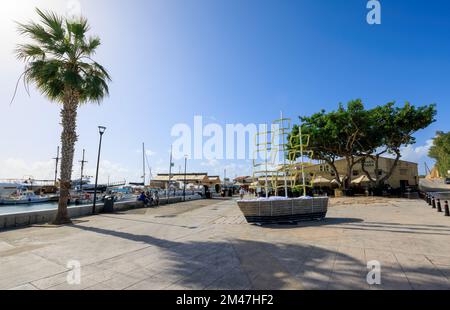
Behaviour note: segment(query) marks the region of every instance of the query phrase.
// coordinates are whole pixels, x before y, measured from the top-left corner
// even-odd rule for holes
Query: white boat
[[[15,182],[0,182],[0,197],[8,197],[14,194],[18,191],[22,189],[26,189],[26,186],[23,184]]]
[[[40,196],[31,191],[19,191],[21,192],[16,192],[16,194],[11,195],[8,197],[4,197],[0,198],[0,205],[16,205],[31,204],[49,202],[51,198],[48,196]]]

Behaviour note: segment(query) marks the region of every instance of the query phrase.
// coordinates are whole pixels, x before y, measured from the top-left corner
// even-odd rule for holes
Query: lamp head
[[[102,126],[100,126],[98,127],[100,135],[103,135],[105,132],[106,131],[106,127]]]

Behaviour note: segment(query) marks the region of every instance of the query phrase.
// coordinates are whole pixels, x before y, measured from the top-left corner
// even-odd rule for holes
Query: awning
[[[331,180],[328,179],[324,177],[320,176],[316,176],[316,177],[312,179],[311,183],[316,186],[326,186],[331,184]]]
[[[343,183],[347,177],[345,176],[340,176],[340,182]],[[335,179],[334,179],[330,182],[333,184],[338,184],[337,180]]]
[[[364,175],[362,176],[361,176],[355,179],[350,183],[355,184],[359,185],[358,184],[370,183],[370,179],[365,175]]]

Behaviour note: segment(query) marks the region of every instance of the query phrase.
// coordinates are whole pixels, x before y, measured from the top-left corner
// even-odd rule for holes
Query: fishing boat
[[[253,164],[253,179],[257,180],[252,186],[258,194],[265,193],[265,197],[247,200],[239,200],[237,204],[248,223],[266,224],[286,222],[297,222],[305,220],[322,220],[327,216],[329,197],[307,197],[307,185],[305,173],[305,168],[308,164],[303,157],[307,156],[312,157],[312,151],[308,150],[310,137],[302,134],[301,125],[298,135],[288,136],[292,131],[291,120],[286,118],[281,114],[281,118],[273,122],[272,129],[257,133],[255,139],[255,153]],[[303,196],[296,198],[289,197],[289,192],[295,190],[303,190]],[[271,198],[269,192],[276,193],[283,192],[285,197],[276,196]],[[301,179],[301,184],[296,183]],[[259,161],[262,156],[263,162]],[[289,143],[285,140],[290,139]]]
[[[0,182],[0,197],[7,197],[15,193],[17,193],[17,191],[26,188],[25,184],[17,182]]]
[[[20,191],[7,197],[1,198],[0,199],[0,205],[17,205],[32,204],[49,202],[52,198],[49,196],[44,196],[36,195],[34,192],[30,191]]]

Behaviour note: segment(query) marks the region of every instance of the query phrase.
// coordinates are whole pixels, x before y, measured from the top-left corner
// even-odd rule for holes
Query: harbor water
[[[56,202],[50,202],[48,203],[40,203],[36,204],[8,206],[4,206],[0,205],[0,215],[13,214],[17,214],[27,212],[37,211],[54,210],[58,208],[58,203]],[[75,205],[69,205],[69,208],[73,206]]]

